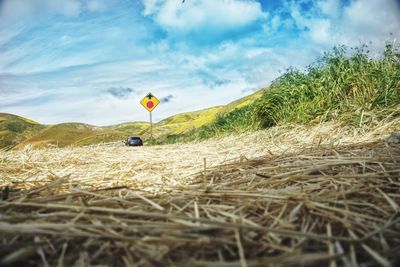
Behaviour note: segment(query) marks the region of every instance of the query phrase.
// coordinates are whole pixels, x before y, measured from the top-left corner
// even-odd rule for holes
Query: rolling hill
[[[149,138],[149,123],[145,122],[132,122],[109,126],[100,127],[81,123],[64,123],[53,125],[43,125],[22,117],[5,113],[0,113],[0,148],[22,147],[28,145],[32,145],[36,147],[41,147],[52,146],[63,147],[71,145],[78,146],[108,142],[122,141],[129,135],[138,135],[145,139]],[[153,125],[153,136],[160,137],[177,134],[183,134],[213,122],[220,116],[242,107],[247,106],[262,95],[261,90],[246,97],[242,98],[223,106],[213,107],[197,111],[178,114],[167,118]]]
[[[18,116],[10,114],[4,113],[0,113],[0,147],[3,148],[12,147],[28,139],[36,134],[45,128],[45,126],[31,120]]]
[[[60,147],[71,145],[82,145],[89,144],[97,142],[95,141],[101,142],[104,140],[109,141],[113,141],[117,139],[123,139],[125,135],[122,133],[117,131],[105,129],[98,127],[86,124],[78,123],[63,123],[61,124],[46,126],[43,130],[39,132],[35,135],[27,139],[20,143],[17,147],[20,147],[29,144],[40,147],[51,144]]]

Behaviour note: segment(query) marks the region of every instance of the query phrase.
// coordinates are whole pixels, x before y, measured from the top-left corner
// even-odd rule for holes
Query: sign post
[[[150,93],[148,93],[140,102],[144,108],[148,110],[150,115],[150,138],[153,139],[152,113],[152,112],[155,108],[160,102],[155,96]]]

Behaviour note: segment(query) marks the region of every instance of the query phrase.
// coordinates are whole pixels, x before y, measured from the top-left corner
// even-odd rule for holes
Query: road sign
[[[155,108],[160,102],[155,96],[150,93],[148,93],[140,102],[144,108],[145,108],[150,112],[152,112]]]
[[[150,93],[148,93],[140,102],[144,108],[145,108],[149,111],[150,117],[150,137],[152,140],[153,136],[152,129],[153,128],[152,121],[152,112],[155,108],[160,102],[155,96]]]

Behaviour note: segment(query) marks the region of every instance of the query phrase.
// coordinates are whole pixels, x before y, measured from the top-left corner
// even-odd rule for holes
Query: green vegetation
[[[8,121],[5,125],[7,129],[11,131],[16,133],[20,133],[24,131],[27,127],[28,126],[24,123],[20,121]]]
[[[83,145],[94,144],[104,142],[111,142],[125,140],[126,134],[115,130],[102,128],[80,123],[63,123],[61,124],[47,126],[41,131],[37,133],[33,136],[25,140],[17,146],[20,147],[29,144],[39,147],[43,147],[49,145],[55,145],[59,147],[63,147],[71,145]]]
[[[10,114],[4,113],[0,113],[0,148],[5,148],[9,147],[10,148],[15,146],[24,140],[34,135],[38,132],[44,128],[44,126],[42,126],[33,121],[17,116]]]
[[[247,105],[240,108],[237,108],[232,111],[217,116],[215,120],[211,123],[185,133],[179,134],[171,134],[158,137],[156,140],[151,141],[149,140],[152,144],[159,144],[181,142],[185,142],[198,140],[202,140],[217,136],[229,134],[235,134],[257,129],[258,123],[253,119],[255,118],[254,109],[251,105]]]
[[[347,50],[343,47],[336,48],[330,53],[325,54],[318,64],[310,67],[304,72],[290,70],[278,79],[256,104],[256,113],[262,127],[269,127],[284,123],[306,123],[317,118],[324,121],[340,118],[349,113],[359,114],[360,110],[364,112],[377,111],[393,107],[400,104],[400,53],[388,44],[382,56],[376,59],[369,57],[365,47],[355,49],[351,55],[347,57]]]
[[[149,127],[149,123],[147,122],[128,122],[130,123],[125,123],[112,126],[104,127],[102,128],[106,128],[123,132],[129,135],[130,134],[139,134],[143,132],[146,132]]]
[[[386,116],[400,105],[400,56],[399,47],[394,47],[388,43],[383,53],[378,57],[370,56],[366,46],[360,48],[348,49],[343,46],[334,48],[332,52],[326,54],[315,64],[302,71],[290,69],[280,77],[268,88],[264,89],[263,95],[251,104],[239,107],[230,112],[222,114],[213,122],[195,130],[182,134],[169,135],[159,138],[156,143],[165,143],[182,142],[206,139],[212,137],[271,127],[276,125],[318,122],[333,120],[341,120],[348,124],[358,125],[372,121],[378,121]],[[396,111],[392,116],[400,116]]]

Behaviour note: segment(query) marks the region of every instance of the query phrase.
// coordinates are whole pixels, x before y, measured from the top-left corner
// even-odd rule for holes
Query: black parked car
[[[128,146],[143,146],[143,142],[141,138],[139,137],[137,137],[129,136],[125,144]]]

